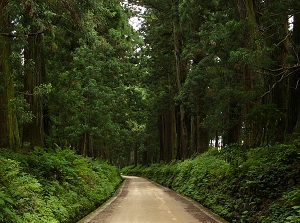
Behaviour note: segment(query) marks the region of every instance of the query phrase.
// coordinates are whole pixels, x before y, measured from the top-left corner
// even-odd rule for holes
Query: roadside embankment
[[[289,223],[300,222],[300,183],[299,179],[300,167],[300,150],[299,146],[293,145],[278,145],[267,147],[251,149],[245,149],[241,146],[235,145],[218,150],[214,148],[206,153],[184,161],[173,161],[170,163],[163,163],[153,164],[149,166],[135,166],[127,167],[122,170],[123,174],[132,175],[143,176],[172,189],[197,201],[214,212],[231,222]]]
[[[76,155],[74,151],[67,149],[56,148],[55,150],[49,150],[38,148],[26,155],[3,149],[0,150],[0,223],[42,223],[40,222],[54,223],[75,222],[98,207],[112,195],[117,187],[122,181],[117,169],[100,160],[96,160]]]

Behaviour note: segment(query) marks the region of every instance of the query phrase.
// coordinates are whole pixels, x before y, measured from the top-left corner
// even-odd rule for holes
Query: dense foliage
[[[0,222],[7,223],[34,223],[47,222],[52,223],[75,222],[99,206],[112,195],[116,187],[120,184],[121,180],[117,169],[100,160],[94,160],[77,155],[72,150],[57,148],[53,150],[46,151],[40,148],[37,148],[29,154],[24,155],[6,150],[0,150]]]
[[[183,161],[174,161],[170,163],[163,163],[153,164],[149,166],[131,166],[127,167],[122,170],[124,174],[142,175],[192,198],[208,207],[230,222],[258,222],[269,223],[273,222],[280,223],[294,223],[299,222],[300,218],[300,183],[299,179],[300,165],[300,149],[299,145],[278,145],[245,150],[241,146],[237,145],[226,147],[222,150],[212,149],[205,153]]]
[[[247,148],[287,142],[291,142],[299,136],[300,114],[299,62],[300,30],[299,16],[300,8],[299,1],[295,0],[286,1],[282,0],[239,0],[235,1],[209,0],[200,1],[184,0],[161,1],[153,0],[133,0],[129,1],[147,8],[142,15],[144,22],[141,30],[145,43],[142,53],[143,57],[142,64],[148,71],[144,76],[145,87],[153,99],[150,105],[155,115],[152,120],[159,127],[159,135],[155,140],[160,142],[160,159],[167,161],[189,157],[195,153],[200,153],[206,151],[211,143],[216,146],[223,146],[235,143],[243,144]]]
[[[36,146],[71,146],[83,155],[101,157],[119,165],[146,163],[162,160],[184,159],[207,150],[210,144],[221,146],[242,142],[248,148],[278,143],[291,142],[299,136],[300,117],[299,58],[300,35],[299,2],[295,0],[287,1],[279,0],[265,1],[259,0],[235,1],[207,0],[199,2],[189,0],[155,1],[151,0],[107,1],[102,0],[96,1],[66,0],[58,3],[54,1],[34,0],[10,1],[2,0],[0,10],[0,148],[25,148],[28,152]],[[135,31],[128,21],[133,16],[138,16],[142,22],[140,30]]]
[[[118,0],[106,1],[38,1],[33,0],[11,1],[3,0],[0,4],[0,132],[0,148],[12,148],[29,152],[36,146],[45,147],[64,146],[76,148],[77,152],[83,155],[102,158],[118,164],[128,163],[131,157],[130,153],[140,146],[139,139],[144,137],[144,126],[146,114],[141,112],[141,108],[145,106],[145,92],[139,85],[138,61],[136,48],[141,44],[141,39],[129,24],[128,18],[134,13]]]

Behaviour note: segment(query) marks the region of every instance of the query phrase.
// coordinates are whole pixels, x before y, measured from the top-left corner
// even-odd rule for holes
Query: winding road
[[[226,223],[226,221],[217,216],[197,203],[187,198],[182,196],[171,190],[156,184],[143,178],[124,176],[124,182],[117,194],[104,205],[77,223],[177,223]]]

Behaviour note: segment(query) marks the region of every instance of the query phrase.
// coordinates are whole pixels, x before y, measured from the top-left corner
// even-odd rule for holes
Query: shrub
[[[239,145],[231,145],[220,150],[213,149],[192,159],[181,161],[173,161],[170,163],[163,163],[153,164],[148,167],[130,167],[126,168],[127,174],[141,175],[149,178],[161,184],[169,187],[201,203],[229,221],[232,222],[246,222],[279,223],[284,222],[291,223],[300,222],[300,183],[299,179],[300,167],[300,147],[292,145],[277,145],[252,149],[248,150]]]
[[[115,167],[110,166],[104,162],[99,160],[94,160],[77,155],[73,150],[57,148],[53,150],[46,151],[41,148],[37,148],[28,155],[14,153],[8,150],[0,150],[0,222],[6,223],[13,222],[20,222],[24,223],[28,222],[49,222],[53,223],[64,222],[74,222],[88,213],[104,202],[108,198],[109,198],[121,181],[118,171]]]

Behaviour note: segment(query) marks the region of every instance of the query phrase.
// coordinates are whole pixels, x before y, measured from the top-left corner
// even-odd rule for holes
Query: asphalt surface
[[[124,176],[124,182],[117,194],[104,205],[77,223],[177,223],[226,223],[226,221],[222,219],[197,203],[187,198],[182,196],[171,190],[143,178]]]

